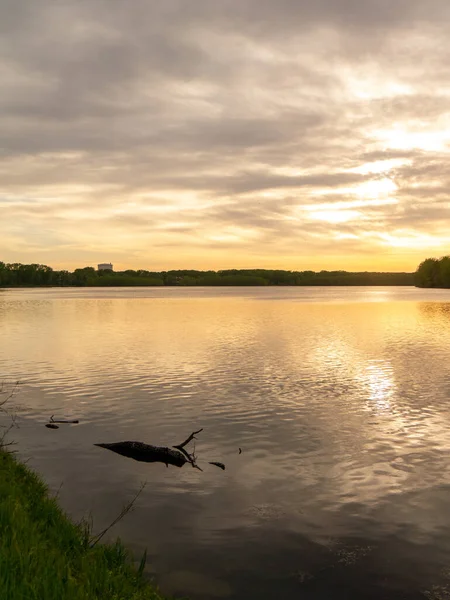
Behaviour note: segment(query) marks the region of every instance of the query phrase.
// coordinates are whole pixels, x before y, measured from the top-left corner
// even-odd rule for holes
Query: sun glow
[[[315,220],[323,221],[331,223],[342,223],[361,218],[363,216],[361,212],[354,210],[316,210],[308,213],[308,218]]]
[[[348,68],[341,69],[344,75],[346,89],[350,95],[359,100],[371,100],[383,98],[393,98],[399,96],[405,96],[413,94],[413,88],[409,85],[401,81],[393,79],[386,79],[386,74],[380,72],[374,66],[364,65],[364,69],[357,70]]]
[[[357,167],[350,170],[352,172],[365,175],[370,174],[386,174],[390,171],[396,168],[407,165],[411,163],[411,161],[406,159],[400,158],[390,159],[374,161],[363,164]]]
[[[396,185],[390,178],[385,178],[378,180],[370,180],[350,190],[357,199],[353,200],[342,200],[334,202],[329,202],[313,204],[302,207],[307,213],[308,218],[335,224],[348,222],[353,220],[364,219],[366,215],[361,211],[365,208],[375,206],[394,205],[398,203],[397,199],[389,197],[389,194],[397,189]]]
[[[354,188],[354,193],[359,196],[371,198],[376,198],[380,196],[385,196],[395,192],[397,190],[397,186],[394,181],[387,177],[380,179],[376,179],[365,182]]]
[[[351,186],[340,186],[330,189],[322,188],[312,191],[310,195],[317,197],[336,196],[351,196],[351,195],[369,199],[386,198],[397,191],[398,187],[394,181],[388,176],[386,176],[365,180],[362,183]],[[356,172],[354,168],[346,172]]]
[[[441,246],[448,242],[448,240],[444,240],[436,236],[408,231],[399,231],[392,234],[388,233],[382,233],[378,235],[383,245],[386,245],[398,248],[428,248]]]
[[[390,198],[378,199],[376,198],[367,200],[363,199],[353,200],[346,200],[317,204],[307,205],[303,207],[306,210],[311,212],[318,211],[330,211],[354,209],[363,208],[373,206],[378,206],[393,205],[398,203],[397,199]]]
[[[390,129],[381,129],[372,132],[372,135],[386,146],[386,148],[398,150],[410,150],[417,149],[425,151],[443,151],[447,150],[450,143],[450,129],[447,122],[447,127],[443,127],[438,130],[409,130],[404,127],[396,126]]]

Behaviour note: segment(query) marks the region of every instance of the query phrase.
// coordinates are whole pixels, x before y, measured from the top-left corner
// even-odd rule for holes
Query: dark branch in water
[[[98,534],[90,539],[90,548],[94,547],[109,530],[123,518],[127,513],[131,511],[135,502],[146,486],[146,482],[142,483],[140,488],[131,501],[126,505],[124,507],[117,517],[111,522],[111,524]]]
[[[49,422],[52,423],[77,424],[79,423],[79,420],[67,420],[61,419],[63,420],[53,419],[54,415],[53,414],[50,418]]]
[[[5,388],[6,386],[5,382],[2,382],[0,386],[0,398],[3,394],[4,397],[0,400],[0,407],[1,407],[7,403],[16,393],[20,384],[18,380],[8,392]],[[3,412],[8,412],[3,409],[2,408]]]
[[[5,430],[0,437],[0,448],[1,448],[15,444],[14,442],[5,443],[6,437],[13,427],[18,428],[17,420],[17,416],[15,413],[11,413],[5,405],[13,398],[18,390],[20,384],[19,380],[14,383],[8,391],[7,383],[6,385],[5,382],[1,382],[0,387],[0,414],[3,414],[9,417],[11,422],[9,426],[0,425],[0,428]]]
[[[135,441],[125,441],[123,442],[93,444],[112,451],[135,460],[148,463],[159,462],[168,465],[170,464],[174,466],[181,467],[189,460],[180,452],[171,448],[151,445]]]
[[[225,465],[223,463],[219,462],[209,462],[209,464],[214,465],[222,469],[223,470],[225,470]]]
[[[194,436],[204,430],[201,428],[190,435],[182,444],[173,447],[181,451],[189,463],[195,468],[201,471],[203,470],[196,464],[195,447],[194,443],[194,449],[191,455],[185,450],[185,446],[192,440],[197,438]]]
[[[199,429],[191,434],[182,444],[176,445],[170,448],[151,445],[136,441],[129,441],[110,443],[99,443],[94,445],[110,450],[119,454],[138,461],[150,463],[159,462],[165,464],[167,468],[170,465],[181,468],[188,462],[192,467],[202,471],[202,470],[197,464],[197,458],[195,454],[195,443],[193,453],[188,453],[185,446],[195,438],[196,434],[200,433],[204,429]],[[223,469],[226,467],[221,463],[211,463]]]
[[[179,445],[175,445],[174,447],[180,450],[182,450],[192,439],[196,439],[195,436],[197,434],[204,430],[203,429],[203,428],[200,429],[190,434],[190,435],[183,443]]]

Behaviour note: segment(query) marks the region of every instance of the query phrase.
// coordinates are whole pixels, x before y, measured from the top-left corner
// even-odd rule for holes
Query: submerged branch
[[[94,547],[110,529],[132,510],[134,504],[137,499],[144,489],[147,483],[142,483],[140,488],[130,502],[126,505],[124,507],[116,518],[112,521],[110,525],[90,540],[90,548]]]
[[[3,412],[7,412],[2,408],[16,393],[21,382],[17,381],[16,381],[12,388],[9,392],[5,389],[5,383],[3,382],[1,383],[0,388],[0,397],[4,396],[0,401],[0,407]]]
[[[172,448],[151,445],[136,441],[129,441],[110,443],[99,443],[94,445],[110,450],[119,454],[138,461],[147,463],[160,462],[165,464],[168,468],[169,464],[181,468],[188,462],[194,468],[201,471],[203,470],[197,465],[197,458],[195,454],[195,442],[193,451],[191,455],[184,447],[193,440],[197,434],[204,430],[203,428],[193,432],[183,443],[170,447]]]
[[[15,444],[14,440],[8,443],[5,443],[5,439],[8,434],[14,427],[18,428],[16,413],[10,412],[9,408],[4,406],[15,396],[21,382],[16,381],[8,391],[5,382],[0,383],[0,413],[10,418],[10,425],[1,425],[0,428],[5,430],[0,437],[0,448],[4,448]]]
[[[49,423],[72,424],[78,424],[80,420],[76,419],[72,420],[64,419],[54,419],[54,415],[52,415],[49,420]]]
[[[174,466],[181,467],[190,460],[181,452],[167,447],[161,447],[147,444],[135,441],[125,441],[123,442],[93,444],[95,445],[110,450],[119,454],[133,459],[138,461],[150,463],[155,462],[161,462],[167,466],[170,464]]]
[[[94,444],[94,446],[98,446],[141,462],[160,462],[167,466],[172,465],[175,467],[183,467],[188,462],[195,470],[204,471],[197,465],[197,457],[195,453],[195,441],[194,448],[190,454],[185,447],[193,440],[197,439],[195,436],[203,430],[203,428],[192,432],[190,436],[182,443],[170,448],[163,446],[155,446],[141,442],[114,442],[110,444]],[[220,462],[210,462],[209,464],[218,467],[224,471],[226,466]]]

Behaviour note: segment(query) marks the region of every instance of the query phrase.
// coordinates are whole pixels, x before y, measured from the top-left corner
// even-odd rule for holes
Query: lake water
[[[412,288],[273,288],[73,289],[0,290],[0,380],[23,382],[14,401],[20,427],[10,432],[20,455],[42,474],[66,511],[77,520],[91,513],[95,532],[107,526],[146,481],[133,511],[108,533],[111,539],[119,535],[135,553],[149,552],[147,570],[167,593],[189,596],[193,600],[225,598],[236,600],[301,599],[432,599],[450,598],[450,290],[420,290]],[[176,445],[201,426],[195,450],[202,471],[136,462],[98,447],[93,443],[137,440],[160,445]],[[52,414],[81,420],[54,431],[43,427]],[[209,460],[224,462],[226,471],[208,464]]]

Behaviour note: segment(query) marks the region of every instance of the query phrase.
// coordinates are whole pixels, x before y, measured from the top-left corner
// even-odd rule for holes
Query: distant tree
[[[196,286],[198,283],[199,279],[195,278],[191,276],[184,276],[180,278],[178,278],[175,280],[172,279],[172,283],[168,283],[167,285],[191,286]]]
[[[416,271],[414,279],[416,287],[440,287],[441,285],[440,260],[433,258],[427,258],[420,264]]]
[[[164,284],[163,280],[159,278],[144,277],[124,275],[118,273],[113,275],[105,275],[87,284],[87,285],[102,286],[119,286],[123,287],[125,286],[129,287],[136,286],[163,286]]]
[[[93,267],[78,268],[71,273],[67,271],[53,271],[49,266],[38,264],[0,263],[0,286],[45,286],[49,285],[62,286],[116,286],[194,286],[198,285],[211,286],[288,286],[373,285],[412,285],[414,281],[419,285],[425,287],[450,286],[450,256],[439,259],[428,259],[421,263],[413,277],[413,273],[396,273],[329,271],[323,270],[318,273],[313,271],[293,271],[254,269],[230,269],[217,271],[179,270],[156,272],[141,269],[116,272],[105,270],[96,271]]]
[[[86,267],[84,268],[79,268],[74,270],[73,275],[73,285],[78,286],[94,285],[94,283],[98,278],[98,272],[92,267]]]
[[[450,288],[450,256],[445,256],[440,259],[440,275],[442,287],[446,288]]]
[[[70,273],[66,270],[63,270],[59,271],[55,271],[53,275],[53,281],[54,285],[59,286],[68,286],[73,285],[73,278],[71,273]]]

